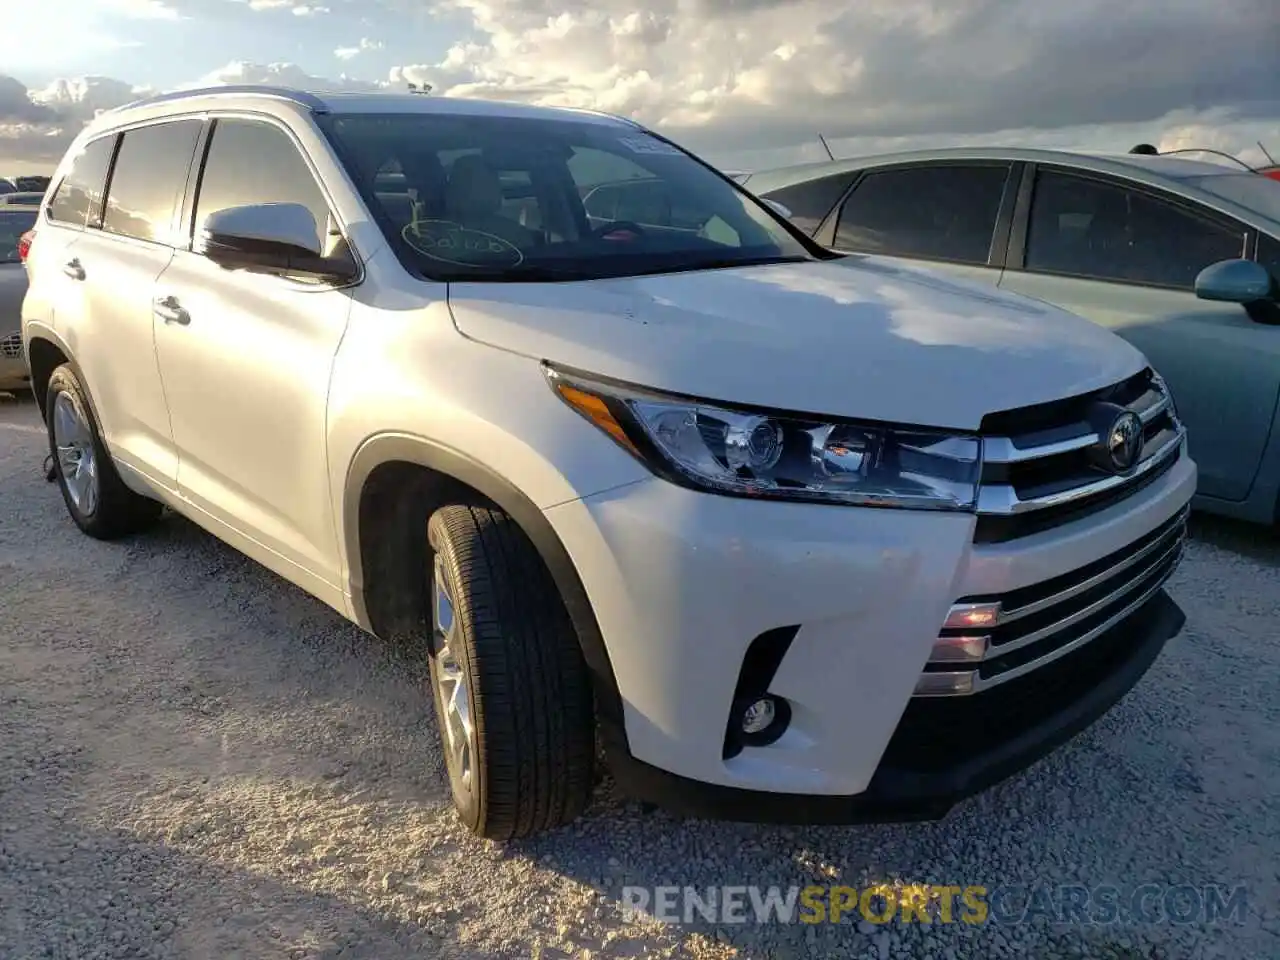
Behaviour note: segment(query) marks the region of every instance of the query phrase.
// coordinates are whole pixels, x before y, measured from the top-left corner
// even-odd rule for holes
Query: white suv
[[[826,253],[723,175],[638,124],[599,114],[406,95],[312,95],[281,89],[228,87],[160,96],[98,116],[62,161],[30,249],[22,335],[63,495],[79,528],[104,540],[139,530],[167,504],[381,637],[423,641],[456,806],[469,829],[494,839],[526,835],[573,819],[590,797],[599,742],[622,790],[686,813],[809,822],[929,818],[1032,761],[1100,716],[1137,681],[1184,619],[1161,587],[1179,559],[1196,476],[1169,393],[1138,351],[1099,327],[1050,307],[875,259]],[[595,185],[655,180],[641,222],[593,219],[581,200]]]

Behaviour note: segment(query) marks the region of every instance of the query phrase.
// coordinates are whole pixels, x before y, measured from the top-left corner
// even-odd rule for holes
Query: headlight
[[[868,506],[969,511],[976,507],[980,469],[980,444],[977,437],[915,428],[807,417],[726,406],[609,383],[546,366],[547,375],[555,391],[569,405],[660,476],[689,487],[726,494]]]

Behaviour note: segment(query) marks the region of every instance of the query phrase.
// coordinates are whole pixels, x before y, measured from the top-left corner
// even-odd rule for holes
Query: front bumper
[[[753,501],[697,493],[653,479],[548,509],[546,515],[577,570],[604,640],[621,717],[603,717],[611,765],[624,791],[683,810],[744,819],[894,819],[938,816],[959,799],[1025,766],[1092,722],[1134,684],[1182,622],[1182,615],[1162,590],[1077,649],[1016,679],[968,697],[924,698],[913,695],[952,604],[962,597],[1005,594],[1053,581],[1116,553],[1176,519],[1195,491],[1195,466],[1186,459],[1122,502],[1061,527],[1002,543],[974,544],[974,516]],[[789,637],[767,689],[790,706],[790,725],[776,743],[726,750],[726,728],[754,640],[772,632]],[[1027,700],[1036,708],[1015,717],[1012,704]],[[1077,689],[1062,678],[1088,675]]]
[[[824,823],[895,822],[941,818],[958,802],[992,786],[1037,761],[1099,719],[1141,679],[1169,639],[1181,631],[1186,615],[1162,589],[1128,620],[1095,640],[1084,650],[1054,663],[1020,685],[1011,684],[982,695],[952,700],[928,699],[913,702],[904,714],[866,791],[850,796],[820,796],[747,790],[717,785],[674,775],[624,754],[613,759],[612,768],[620,788],[631,797],[656,803],[678,815],[749,822]]]

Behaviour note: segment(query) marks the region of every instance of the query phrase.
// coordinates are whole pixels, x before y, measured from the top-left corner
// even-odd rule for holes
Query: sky
[[[318,90],[405,89],[408,82],[432,84],[434,94],[592,107],[634,117],[726,168],[751,170],[826,158],[819,132],[839,157],[918,147],[995,143],[1123,152],[1139,141],[1166,148],[1209,147],[1263,164],[1259,140],[1280,161],[1280,0],[838,0],[342,0],[37,0],[41,23],[75,23],[75,30],[23,30],[21,40],[0,45],[0,173],[50,171],[69,140],[94,113],[152,92],[205,83],[272,82]]]

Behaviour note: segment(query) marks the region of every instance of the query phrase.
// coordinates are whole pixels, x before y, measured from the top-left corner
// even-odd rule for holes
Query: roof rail
[[[211,95],[242,96],[256,96],[288,101],[304,107],[316,113],[326,113],[328,108],[324,101],[312,93],[288,87],[262,84],[224,84],[204,87],[175,90],[146,97],[127,103],[116,109],[120,110]]]

